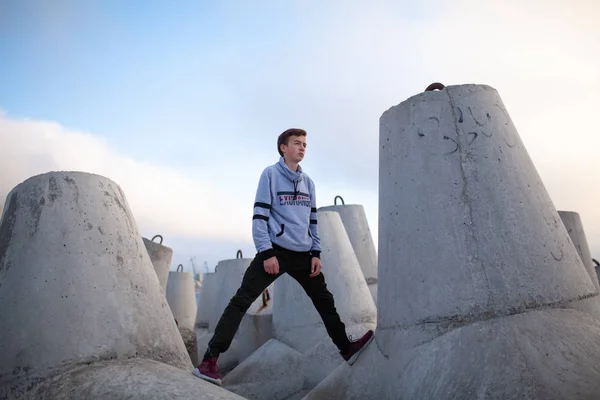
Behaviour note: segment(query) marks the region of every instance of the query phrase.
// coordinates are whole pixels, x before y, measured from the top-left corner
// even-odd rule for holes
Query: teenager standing
[[[324,276],[321,272],[320,241],[317,226],[317,214],[314,182],[303,172],[299,164],[304,158],[306,150],[306,131],[299,129],[288,129],[277,138],[278,151],[281,157],[277,163],[266,168],[261,174],[255,199],[252,232],[257,254],[245,272],[241,285],[222,314],[200,365],[193,371],[194,375],[219,385],[223,384],[216,365],[219,355],[228,349],[248,308],[263,291],[283,273],[287,273],[298,281],[312,301],[323,321],[328,334],[344,359],[351,365],[355,362],[360,352],[373,338],[373,330],[369,331],[356,341],[349,341],[344,325],[335,307],[334,298],[327,288]]]

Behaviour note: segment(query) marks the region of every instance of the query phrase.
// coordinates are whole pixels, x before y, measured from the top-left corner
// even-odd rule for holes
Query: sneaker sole
[[[195,368],[193,372],[193,375],[199,378],[214,384],[218,386],[222,386],[222,380],[220,379],[216,379],[206,375],[202,374],[198,369],[199,368]]]
[[[347,362],[347,364],[349,364],[351,366],[356,362],[360,355],[367,347],[372,341],[374,339],[375,335],[374,333],[360,350],[355,353]]]

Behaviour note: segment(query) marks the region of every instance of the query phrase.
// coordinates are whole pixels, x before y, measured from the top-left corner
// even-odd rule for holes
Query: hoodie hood
[[[283,157],[280,157],[279,161],[277,165],[278,170],[291,181],[297,183],[302,181],[303,179],[303,174],[302,169],[299,164],[298,166],[298,170],[297,172],[293,171],[289,168],[285,162]]]

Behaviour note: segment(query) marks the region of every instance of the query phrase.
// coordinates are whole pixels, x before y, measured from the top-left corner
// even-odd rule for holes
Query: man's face
[[[281,146],[284,157],[287,160],[298,163],[302,161],[304,157],[307,145],[305,136],[290,136],[288,140],[288,144],[286,146],[285,144]]]

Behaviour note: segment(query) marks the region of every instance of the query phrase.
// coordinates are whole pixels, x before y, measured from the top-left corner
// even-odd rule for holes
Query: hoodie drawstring
[[[298,181],[294,180],[293,182],[294,186],[294,195],[293,200],[296,200],[297,199],[298,189],[297,191]]]

